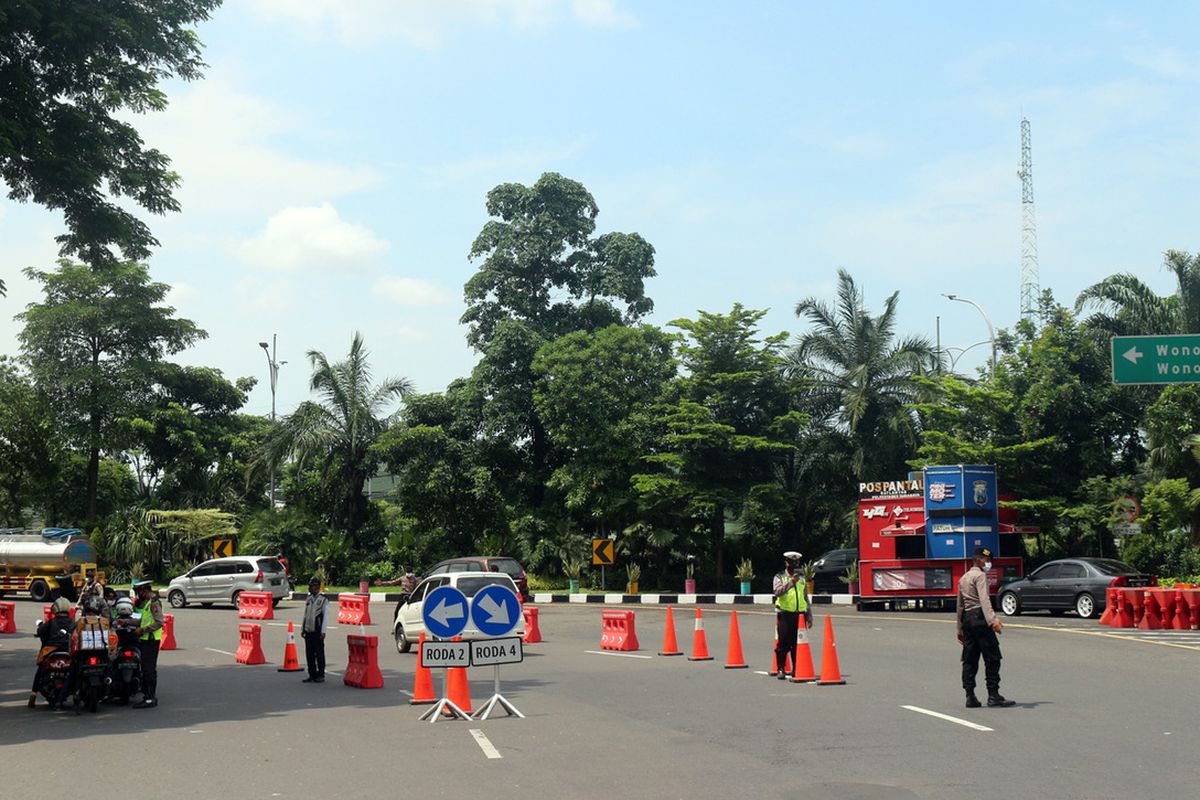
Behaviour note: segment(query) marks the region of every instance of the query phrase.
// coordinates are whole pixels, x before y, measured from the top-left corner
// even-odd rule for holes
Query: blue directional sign
[[[422,617],[426,630],[432,635],[441,639],[450,639],[460,634],[466,626],[468,619],[468,602],[464,594],[458,589],[448,586],[441,586],[430,592],[425,599],[422,610]]]
[[[475,626],[485,637],[502,637],[512,631],[521,617],[520,603],[515,593],[502,585],[490,585],[477,592],[472,601],[471,608],[471,619]]]

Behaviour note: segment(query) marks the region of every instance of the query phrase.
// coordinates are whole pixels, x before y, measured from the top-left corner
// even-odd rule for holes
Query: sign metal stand
[[[515,716],[519,718],[525,718],[523,714],[508,700],[500,692],[500,664],[495,664],[494,669],[494,694],[475,715],[474,720],[486,720],[497,705],[504,709],[509,716]]]
[[[448,668],[443,668],[443,690],[441,699],[418,719],[423,721],[428,718],[431,724],[435,723],[441,718],[444,712],[452,718],[467,720],[472,719],[469,715],[448,698]]]

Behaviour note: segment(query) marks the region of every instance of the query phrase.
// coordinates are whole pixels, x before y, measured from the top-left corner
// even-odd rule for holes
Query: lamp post
[[[270,345],[265,341],[259,342],[259,346],[263,349],[268,361],[271,396],[271,416],[272,428],[274,428],[276,420],[276,391],[278,371],[280,364],[276,359],[277,334],[273,334]],[[270,465],[270,491],[269,495],[271,510],[275,511],[275,469],[273,459]]]
[[[987,326],[989,333],[989,339],[991,343],[991,367],[992,375],[995,376],[996,372],[996,344],[994,328],[990,319],[986,313],[980,305],[974,301],[954,294],[947,293],[943,293],[943,296],[950,300],[967,303],[974,307],[982,316]]]

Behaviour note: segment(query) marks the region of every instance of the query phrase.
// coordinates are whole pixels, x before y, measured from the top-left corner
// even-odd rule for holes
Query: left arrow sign
[[[1136,365],[1139,359],[1145,355],[1141,351],[1137,350],[1136,346],[1132,346],[1129,350],[1122,354],[1124,358]]]

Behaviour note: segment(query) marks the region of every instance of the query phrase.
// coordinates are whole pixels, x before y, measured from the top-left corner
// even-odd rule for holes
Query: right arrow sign
[[[1200,335],[1148,335],[1144,336],[1118,336],[1111,339],[1111,360],[1114,384],[1122,385],[1200,383]]]

